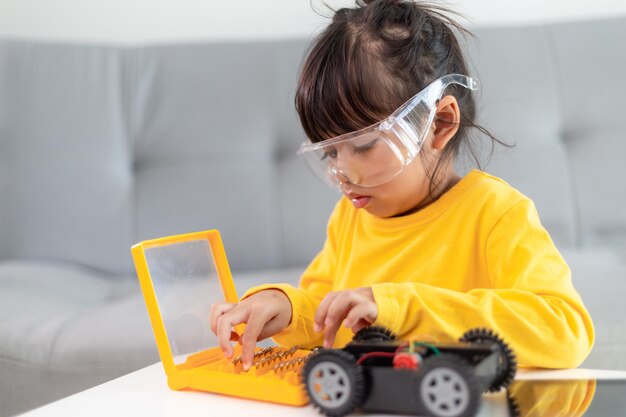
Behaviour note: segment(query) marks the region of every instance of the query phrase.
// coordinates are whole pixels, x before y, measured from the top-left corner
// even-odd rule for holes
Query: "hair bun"
[[[356,0],[356,3],[358,6],[365,7],[377,1],[384,2],[391,4],[395,4],[402,3],[402,0]]]

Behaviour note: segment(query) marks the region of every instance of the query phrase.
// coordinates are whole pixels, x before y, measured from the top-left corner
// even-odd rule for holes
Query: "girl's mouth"
[[[347,197],[350,199],[354,206],[357,209],[365,207],[369,202],[372,198],[369,196],[360,195],[349,193],[348,192]]]

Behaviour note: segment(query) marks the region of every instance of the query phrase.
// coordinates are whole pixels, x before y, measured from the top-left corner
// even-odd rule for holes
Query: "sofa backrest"
[[[0,45],[0,255],[2,259],[19,258],[43,258],[75,262],[113,272],[128,270],[128,243],[134,238],[133,199],[134,185],[133,162],[129,138],[126,106],[127,96],[124,52],[115,48],[60,45],[8,40]]]
[[[327,218],[338,196],[318,182],[295,156],[296,148],[305,139],[292,103],[297,74],[309,40],[123,47],[48,43],[22,40],[0,41],[0,258],[41,258],[69,261],[118,274],[132,272],[129,245],[147,238],[213,228],[220,229],[233,270],[305,264],[322,246]],[[559,246],[601,245],[626,245],[626,211],[617,209],[626,203],[626,184],[620,176],[626,148],[625,134],[618,126],[622,114],[626,79],[620,75],[626,59],[620,40],[626,38],[626,18],[611,20],[548,25],[523,28],[495,28],[474,30],[480,42],[467,44],[474,72],[482,84],[478,105],[480,121],[504,141],[517,143],[515,149],[499,149],[485,169],[499,175],[535,200],[543,222]]]
[[[500,148],[486,169],[504,178],[534,200],[544,224],[559,246],[605,246],[626,248],[626,211],[619,209],[626,204],[626,182],[621,178],[626,172],[622,161],[626,153],[626,132],[618,126],[626,108],[623,98],[626,93],[626,78],[620,74],[626,65],[626,50],[620,44],[626,37],[626,18],[538,26],[525,28],[495,28],[476,31],[479,41],[470,48],[477,76],[484,80],[480,106],[481,117],[504,141],[515,142],[516,146],[510,150]]]

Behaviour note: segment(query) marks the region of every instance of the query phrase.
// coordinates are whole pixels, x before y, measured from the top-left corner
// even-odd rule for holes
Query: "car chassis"
[[[311,403],[323,413],[331,417],[341,417],[358,408],[364,411],[389,412],[441,417],[474,417],[479,409],[483,391],[499,391],[510,384],[516,372],[515,356],[506,343],[491,330],[480,328],[468,331],[457,342],[435,343],[414,340],[406,341],[397,340],[391,332],[378,326],[370,326],[357,333],[352,341],[342,349],[319,349],[308,358],[301,376]]]

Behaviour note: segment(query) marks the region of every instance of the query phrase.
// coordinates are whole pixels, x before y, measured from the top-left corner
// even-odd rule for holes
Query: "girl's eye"
[[[336,149],[333,149],[325,152],[324,153],[321,158],[322,161],[329,157],[332,159],[335,159],[337,155],[337,153]]]
[[[353,151],[356,154],[364,153],[372,149],[375,145],[378,140],[378,138],[375,139],[363,145],[359,146],[354,146]]]

